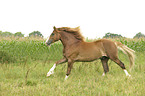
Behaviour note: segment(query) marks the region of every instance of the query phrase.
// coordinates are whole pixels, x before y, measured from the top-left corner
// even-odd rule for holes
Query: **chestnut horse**
[[[53,66],[49,71],[47,74],[47,76],[49,76],[54,73],[54,70],[56,66],[62,63],[67,62],[68,62],[68,66],[66,75],[65,79],[67,79],[70,73],[73,66],[74,62],[80,62],[78,61],[86,62],[93,61],[97,59],[101,59],[101,60],[103,67],[104,71],[103,75],[104,77],[105,73],[109,71],[108,63],[107,63],[109,59],[110,59],[119,65],[124,71],[126,75],[127,76],[131,76],[127,71],[124,64],[118,59],[118,49],[116,48],[120,48],[124,53],[128,55],[130,61],[130,65],[131,67],[134,63],[134,53],[135,51],[131,49],[119,42],[114,42],[106,39],[102,39],[92,42],[86,42],[84,41],[84,37],[81,35],[79,27],[75,28],[64,27],[58,28],[54,27],[54,29],[52,33],[48,39],[47,39],[45,43],[49,46],[51,44],[59,40],[62,42],[64,48],[63,49],[63,59],[60,60],[56,62]]]

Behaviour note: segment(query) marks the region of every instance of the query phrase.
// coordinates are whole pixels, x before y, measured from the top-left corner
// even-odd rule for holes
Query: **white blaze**
[[[47,43],[49,39],[48,37],[45,43]]]

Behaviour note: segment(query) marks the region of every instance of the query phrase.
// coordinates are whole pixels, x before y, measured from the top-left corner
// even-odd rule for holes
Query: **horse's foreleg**
[[[68,60],[65,58],[62,59],[56,62],[53,66],[49,71],[47,74],[47,76],[49,76],[54,73],[54,70],[58,64],[60,64],[66,62]]]
[[[105,76],[106,73],[109,72],[108,62],[109,58],[107,57],[102,57],[101,60],[104,71],[103,75],[101,76]]]
[[[54,64],[52,68],[51,68],[47,74],[47,77],[53,74],[54,72],[55,67],[56,69],[56,64]]]
[[[70,73],[73,66],[73,62],[74,63],[72,60],[68,60],[68,64],[67,73],[65,79],[65,81],[68,77]]]

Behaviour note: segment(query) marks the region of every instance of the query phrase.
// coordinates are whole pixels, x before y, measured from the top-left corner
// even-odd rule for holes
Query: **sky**
[[[18,32],[22,32],[26,37],[30,33],[34,31],[40,31],[43,35],[45,38],[49,36],[53,30],[53,26],[60,27],[75,27],[80,26],[81,31],[84,36],[84,37],[93,38],[91,39],[98,38],[102,38],[105,34],[109,32],[117,34],[121,34],[121,35],[129,38],[133,38],[138,32],[145,34],[145,0],[0,0],[0,30],[4,32],[6,31],[14,33]]]

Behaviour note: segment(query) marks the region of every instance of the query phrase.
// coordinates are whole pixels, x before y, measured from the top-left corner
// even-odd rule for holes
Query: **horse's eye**
[[[53,36],[55,34],[53,33],[50,35]]]

